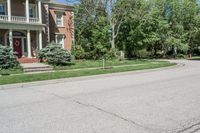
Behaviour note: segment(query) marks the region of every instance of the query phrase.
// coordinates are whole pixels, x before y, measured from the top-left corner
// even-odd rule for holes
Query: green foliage
[[[82,0],[76,9],[75,24],[76,30],[76,44],[81,45],[85,52],[85,58],[90,59],[99,59],[106,56],[110,54],[111,48],[111,44],[112,46],[114,37],[115,47],[116,49],[125,51],[125,55],[130,58],[135,57],[140,57],[146,54],[148,56],[162,56],[184,54],[198,54],[199,50],[200,42],[200,5],[194,0],[117,0],[115,4],[112,4],[110,8],[111,12],[107,14],[107,9],[106,7],[110,6],[106,1],[102,0],[96,0],[92,1],[88,0],[83,1]]]
[[[46,61],[50,64],[55,65],[66,65],[69,61],[70,63],[71,58],[70,57],[70,53],[62,48],[61,45],[54,43],[50,43],[48,46],[42,49],[38,52],[38,58],[42,61]]]
[[[149,52],[145,49],[141,49],[143,50],[138,50],[137,55],[137,57],[142,58],[148,58],[150,56],[150,52]]]
[[[0,44],[0,69],[5,69],[16,68],[20,67],[19,63],[16,58],[17,57],[13,54],[13,50],[9,47],[5,46],[1,46]]]
[[[97,6],[95,1],[86,1],[77,6],[75,14],[75,21],[76,33],[75,31],[76,45],[80,46],[84,49],[85,53],[85,58],[88,59],[101,59],[110,49],[110,34],[109,29],[110,31],[110,26],[107,18],[106,9],[104,4],[101,0]]]
[[[136,61],[131,61],[117,62],[113,64],[113,61],[107,62],[106,61],[106,66],[118,66],[120,65],[122,67],[112,67],[109,69],[100,69],[86,70],[88,69],[77,71],[58,71],[46,73],[40,73],[31,75],[25,74],[14,75],[12,76],[0,77],[0,85],[6,84],[17,83],[30,82],[37,81],[48,80],[57,79],[74,77],[87,76],[103,74],[110,73],[115,73],[128,71],[132,71],[148,69],[164,67],[175,65],[169,62],[164,62],[146,61],[142,61],[134,60]],[[103,61],[99,62],[100,61],[94,62],[95,61],[91,62],[91,66],[87,66],[90,67],[97,67],[102,66],[102,62]],[[82,65],[81,66],[85,67],[85,65],[89,64],[88,61]],[[76,63],[77,66],[80,67],[80,64]],[[135,66],[128,66],[126,65],[133,65]],[[98,64],[98,66],[94,65],[97,64]],[[134,64],[139,64],[137,65]]]
[[[162,53],[164,55],[170,52],[172,49],[174,54],[182,53],[187,54],[188,50],[194,47],[198,48],[198,44],[200,44],[199,33],[199,7],[196,1],[186,0],[156,0],[146,1],[140,0],[142,1],[133,0],[132,2],[128,0],[127,1],[121,0],[121,3],[127,5],[127,15],[120,31],[120,36],[118,39],[118,44],[121,45],[121,42],[124,42],[123,46],[128,54],[129,57],[133,56],[137,56],[136,53],[142,49],[146,49],[152,53],[152,55],[158,55],[158,53]],[[134,14],[130,13],[134,11]],[[138,6],[132,6],[135,5],[140,5]]]
[[[106,53],[103,58],[107,60],[111,60],[118,59],[120,55],[118,54],[120,54],[118,50],[116,49],[112,49]]]
[[[75,45],[72,50],[72,54],[75,58],[76,59],[84,59],[85,56],[85,52],[81,45]]]

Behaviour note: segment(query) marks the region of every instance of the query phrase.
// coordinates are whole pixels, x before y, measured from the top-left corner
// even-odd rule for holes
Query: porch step
[[[39,60],[35,58],[18,58],[17,60],[21,63],[35,63],[39,62]]]
[[[21,65],[23,68],[24,72],[37,72],[52,71],[53,69],[54,68],[46,64],[38,63],[22,63]]]

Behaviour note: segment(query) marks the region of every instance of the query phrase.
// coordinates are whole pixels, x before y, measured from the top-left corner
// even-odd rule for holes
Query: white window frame
[[[37,8],[36,4],[29,4],[29,17],[33,18],[37,18],[38,14],[37,13]],[[30,9],[34,10],[33,11],[33,17],[30,16]]]
[[[63,34],[56,34],[55,37],[56,43],[61,45],[64,50],[65,46],[64,48],[65,43],[65,35]],[[62,36],[62,43],[59,43],[58,41],[58,37],[61,36]]]
[[[64,27],[64,21],[63,16],[63,12],[56,11],[55,14],[55,18],[56,26],[59,27]],[[57,20],[58,16],[57,18],[58,14],[61,14],[61,19],[60,17],[61,25],[58,25]]]
[[[4,12],[5,14],[4,15],[8,14],[7,13],[7,9],[6,2],[0,2],[0,4],[4,5]]]

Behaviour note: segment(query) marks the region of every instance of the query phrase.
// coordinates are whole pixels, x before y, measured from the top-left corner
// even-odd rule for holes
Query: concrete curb
[[[6,85],[2,85],[0,86],[0,90],[13,89],[29,87],[38,86],[42,86],[52,84],[62,83],[66,82],[79,81],[91,79],[98,78],[108,77],[115,76],[125,75],[130,74],[134,74],[150,72],[166,70],[173,69],[181,67],[183,67],[186,65],[182,63],[177,63],[177,65],[166,67],[150,69],[142,70],[133,71],[123,72],[114,73],[106,74],[95,75],[87,76],[77,77],[69,78],[57,79],[51,80],[39,81],[23,83],[11,84]],[[171,62],[174,63],[176,62]]]

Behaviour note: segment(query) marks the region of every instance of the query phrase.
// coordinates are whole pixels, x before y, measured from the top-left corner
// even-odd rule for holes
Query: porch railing
[[[30,23],[39,23],[39,19],[37,18],[31,18],[29,19]]]
[[[21,23],[27,23],[27,18],[26,17],[16,16],[11,16],[11,21],[9,21],[8,15],[0,15],[0,21],[8,22]],[[39,23],[39,19],[37,18],[30,18],[29,21],[29,23]]]
[[[26,17],[14,16],[12,16],[11,19],[12,22],[26,22],[26,20],[27,22]]]
[[[8,21],[8,16],[6,15],[0,15],[0,21]]]

